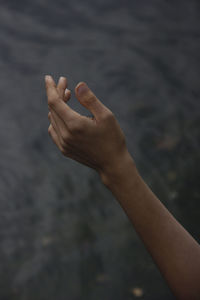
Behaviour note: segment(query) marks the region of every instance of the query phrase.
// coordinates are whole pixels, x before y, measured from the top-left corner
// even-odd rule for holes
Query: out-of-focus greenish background
[[[156,267],[120,206],[108,190],[102,185],[96,172],[63,156],[52,142],[47,131],[49,123],[47,116],[48,112],[43,78],[45,74],[52,74],[57,81],[60,75],[67,76],[72,92],[78,81],[86,81],[102,102],[114,112],[126,136],[129,150],[133,156],[140,172],[148,184],[165,205],[196,239],[200,241],[200,190],[199,186],[200,170],[200,21],[200,2],[196,0],[142,0],[114,0],[67,0],[26,0],[0,0],[0,144],[0,300],[124,300],[138,299],[155,300],[174,299]],[[73,94],[70,106],[82,114],[89,113],[79,105]]]

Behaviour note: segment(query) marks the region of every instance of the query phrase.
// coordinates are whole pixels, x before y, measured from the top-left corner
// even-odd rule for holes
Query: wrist
[[[118,187],[128,183],[131,179],[132,183],[133,181],[137,176],[138,172],[134,161],[132,157],[128,151],[124,154],[124,155],[117,159],[115,163],[111,166],[107,166],[104,170],[100,172],[100,176],[103,183],[106,187],[112,191],[113,191]]]

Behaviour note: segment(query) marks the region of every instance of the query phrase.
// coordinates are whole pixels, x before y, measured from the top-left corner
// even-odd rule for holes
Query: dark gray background
[[[1,72],[0,89],[0,291],[0,299],[7,300],[67,300],[114,300],[135,299],[133,288],[138,287],[143,291],[142,299],[174,299],[168,288],[118,203],[102,184],[96,172],[63,156],[52,142],[47,131],[49,123],[43,76],[50,73],[57,80],[60,75],[67,76],[72,90],[79,81],[86,81],[100,99],[115,113],[126,136],[129,149],[135,160],[141,174],[159,198],[199,242],[200,220],[199,188],[200,162],[199,152],[200,134],[199,110],[200,106],[200,2],[196,0],[141,0],[99,0],[74,1],[54,0],[14,1],[0,0],[0,68]],[[87,113],[73,96],[69,105],[81,113]]]

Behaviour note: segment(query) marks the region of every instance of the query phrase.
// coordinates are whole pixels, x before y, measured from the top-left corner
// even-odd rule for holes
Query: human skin
[[[159,269],[177,299],[184,300],[196,300],[200,299],[200,246],[193,238],[172,215],[150,189],[141,177],[136,167],[134,160],[127,149],[125,136],[119,124],[114,115],[94,94],[85,83],[81,82],[75,87],[75,94],[78,101],[92,113],[93,117],[91,118],[83,116],[71,109],[67,103],[71,97],[71,93],[67,88],[67,78],[61,77],[57,85],[51,76],[46,76],[45,79],[49,110],[48,117],[50,121],[50,125],[48,131],[52,139],[64,156],[71,158],[97,171],[104,185],[110,190],[125,212]]]

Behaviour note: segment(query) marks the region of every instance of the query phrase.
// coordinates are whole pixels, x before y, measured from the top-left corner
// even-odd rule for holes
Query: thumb
[[[103,114],[107,111],[107,107],[103,105],[103,103],[99,100],[97,98],[94,94],[89,88],[86,83],[82,82],[81,82],[76,86],[75,91],[76,97],[81,104],[82,105],[88,109],[94,116],[96,120],[100,119]]]

